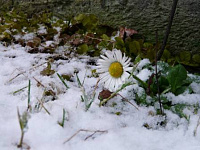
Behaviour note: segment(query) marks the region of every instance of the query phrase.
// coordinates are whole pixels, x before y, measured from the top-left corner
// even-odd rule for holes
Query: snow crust
[[[24,142],[34,150],[64,150],[68,149],[73,150],[200,150],[200,128],[197,132],[197,137],[192,136],[197,124],[199,114],[190,116],[190,122],[183,118],[181,118],[169,111],[166,111],[168,123],[165,128],[156,124],[164,118],[154,115],[150,115],[150,112],[156,113],[153,107],[139,107],[139,111],[127,103],[124,103],[119,96],[114,97],[111,101],[108,102],[108,106],[104,107],[99,107],[98,93],[90,109],[86,113],[84,104],[81,100],[82,91],[78,85],[75,77],[72,78],[73,82],[66,81],[70,88],[67,90],[59,79],[56,74],[49,76],[43,76],[39,73],[47,66],[45,63],[50,54],[30,54],[26,52],[24,48],[18,45],[14,45],[7,47],[0,44],[0,122],[0,150],[16,150],[20,139],[20,128],[17,116],[17,107],[22,114],[27,108],[27,88],[15,94],[12,93],[28,85],[28,81],[31,80],[31,105],[34,106],[42,96],[44,88],[38,85],[35,79],[39,80],[42,84],[49,88],[53,89],[58,96],[56,100],[52,101],[50,97],[44,104],[50,115],[43,109],[30,113],[30,118],[28,121],[28,127],[25,133]],[[59,74],[70,74],[74,75],[74,71],[78,70],[78,76],[81,82],[84,80],[84,86],[87,93],[92,93],[98,78],[92,77],[90,69],[95,67],[86,64],[83,60],[76,58],[68,60],[61,60],[53,62],[51,67]],[[179,101],[193,104],[200,101],[200,88],[198,83],[192,83],[191,87],[196,91],[196,94],[189,94],[174,96],[171,92],[167,96],[175,103]],[[133,87],[140,89],[136,84],[131,87],[127,87],[121,94],[135,104],[134,98],[130,96],[133,92],[129,90]],[[93,132],[80,132],[69,141],[64,144],[64,142],[81,129],[93,131],[100,130],[108,132],[103,133],[97,133],[88,138]],[[139,72],[138,76],[145,80],[149,77],[150,72],[145,69]],[[66,109],[66,118],[64,127],[59,126],[57,122],[62,120],[63,109]],[[138,67],[141,68],[150,62],[144,59]],[[148,123],[152,128],[147,130],[143,125]],[[100,84],[96,92],[100,92],[103,88]],[[110,107],[114,101],[117,105],[114,107]],[[119,116],[114,113],[121,112]],[[24,37],[26,40],[30,37]],[[37,67],[33,68],[35,63]],[[28,35],[31,37],[35,35]]]

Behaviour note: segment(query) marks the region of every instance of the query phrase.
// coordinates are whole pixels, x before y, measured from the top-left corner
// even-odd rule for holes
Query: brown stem
[[[78,133],[83,132],[92,132],[94,133],[85,138],[85,140],[86,140],[93,135],[98,132],[102,133],[106,133],[109,131],[105,130],[96,130],[94,131],[85,129],[81,129],[79,130],[69,138],[62,144],[64,144],[68,142],[78,134]]]
[[[161,49],[158,53],[157,56],[157,60],[160,60],[163,54],[165,47],[167,43],[168,37],[170,33],[170,31],[172,24],[174,16],[176,9],[176,5],[177,7],[178,0],[173,0],[173,4],[170,14],[169,24],[168,24],[165,35],[162,45]]]
[[[158,76],[157,63],[158,59],[157,61],[157,57],[155,57],[155,74],[157,87],[158,95],[158,99],[160,107],[160,113],[163,114],[162,103],[161,104],[160,92],[160,88],[158,80],[159,77]],[[158,33],[156,29],[156,45],[155,50],[157,55],[158,38]]]
[[[24,131],[21,130],[21,136],[19,144],[17,146],[18,148],[22,148],[23,141],[24,137]]]
[[[122,96],[123,95],[117,94],[118,95],[122,97],[122,101],[123,100],[127,102],[131,105],[134,106],[139,112],[139,108],[132,103],[127,99]]]

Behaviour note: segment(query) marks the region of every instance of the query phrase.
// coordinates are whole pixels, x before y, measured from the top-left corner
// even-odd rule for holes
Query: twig
[[[157,56],[157,60],[160,60],[162,56],[167,42],[169,34],[170,34],[170,32],[173,20],[176,9],[176,8],[178,1],[179,0],[173,0],[173,4],[170,14],[169,24],[168,24],[165,35],[162,45],[161,49],[158,53]]]
[[[34,77],[32,78],[40,85],[44,88],[46,89],[48,88],[44,85],[38,80]],[[49,92],[50,92],[52,96],[56,96],[55,93],[53,93],[50,89]]]
[[[122,97],[122,101],[123,100],[127,102],[133,106],[139,111],[139,108],[132,103],[127,99],[122,96],[123,95],[117,94],[118,95]]]
[[[84,141],[85,141],[91,137],[96,133],[97,133],[96,130],[95,132],[85,138]]]
[[[44,109],[50,116],[51,114],[50,113],[43,104],[43,102],[37,98],[38,101]]]
[[[46,88],[41,82],[34,77],[32,78],[40,85],[44,88]]]
[[[155,74],[157,86],[158,95],[158,99],[160,107],[160,111],[161,115],[163,114],[162,103],[161,104],[160,91],[160,87],[158,79],[160,77],[158,77],[157,62],[157,60],[158,62],[157,57],[155,57]],[[155,48],[156,54],[157,56],[157,52],[158,40],[158,33],[156,29],[156,44]]]
[[[93,134],[86,137],[85,140],[86,140],[90,137],[94,135],[94,134],[98,132],[101,133],[106,133],[109,131],[105,130],[94,130],[96,131],[84,129],[81,129],[79,130],[69,138],[65,141],[62,143],[64,144],[68,142],[78,134],[81,132],[93,132]]]
[[[27,71],[23,71],[21,72],[14,77],[9,80],[8,82],[10,82],[19,76],[23,74],[26,78],[27,76],[24,75],[24,73],[28,72]],[[48,62],[46,62],[41,64],[40,64],[37,66],[30,68],[28,71],[30,71],[45,64]],[[21,71],[19,69],[16,70]]]
[[[198,121],[196,127],[194,131],[194,136],[198,135],[197,134],[197,130],[200,125],[200,117],[199,115]]]
[[[86,35],[84,36],[94,40],[105,41],[107,41],[113,43],[116,41],[112,40],[108,40],[104,39],[96,38]]]

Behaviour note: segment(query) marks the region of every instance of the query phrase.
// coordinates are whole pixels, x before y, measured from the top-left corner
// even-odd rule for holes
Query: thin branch
[[[85,141],[91,137],[98,132],[96,130],[95,132],[85,138],[84,141]]]
[[[106,133],[109,131],[105,130],[94,130],[96,131],[84,129],[81,129],[79,130],[69,138],[65,141],[62,143],[64,144],[68,142],[78,134],[81,132],[93,132],[93,134],[86,137],[85,140],[86,140],[90,137],[94,135],[94,134],[98,132],[101,133]]]
[[[84,36],[94,40],[105,41],[107,41],[113,43],[116,41],[112,40],[108,40],[104,39],[96,38],[86,35]]]
[[[27,72],[27,71],[23,71],[19,73],[14,77],[12,78],[7,82],[10,82],[16,78],[21,75],[24,75],[26,78],[27,76],[23,74]],[[29,69],[28,71],[35,70],[34,69],[39,67],[47,63],[47,62],[40,64]],[[16,70],[21,71],[19,69]]]
[[[32,78],[40,85],[44,88],[46,89],[48,88],[37,79],[34,77]],[[49,92],[50,92],[52,96],[56,96],[55,93],[53,93],[50,89]]]
[[[51,114],[50,113],[43,104],[43,102],[37,98],[38,101],[44,109],[50,116]]]
[[[162,45],[161,50],[158,52],[157,56],[157,60],[160,60],[163,54],[165,47],[167,43],[167,42],[170,32],[173,20],[176,9],[176,8],[178,1],[179,0],[173,0],[173,4],[170,14],[169,23],[167,27],[164,39]]]
[[[160,91],[160,87],[158,79],[159,78],[158,75],[157,62],[157,60],[158,62],[157,57],[155,57],[155,74],[157,87],[158,95],[158,99],[160,107],[160,111],[161,115],[163,114],[162,103],[161,104]],[[158,33],[156,29],[156,36],[155,34],[156,38],[156,44],[155,49],[157,55],[158,38]]]
[[[118,95],[122,97],[122,101],[123,100],[127,102],[131,105],[134,106],[139,112],[139,108],[132,103],[127,99],[122,96],[123,95],[117,94]]]

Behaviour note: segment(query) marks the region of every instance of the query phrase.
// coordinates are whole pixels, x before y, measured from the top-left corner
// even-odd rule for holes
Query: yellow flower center
[[[121,77],[121,76],[123,73],[123,67],[121,63],[117,62],[115,62],[111,63],[111,65],[109,67],[109,72],[112,77],[117,78]]]

